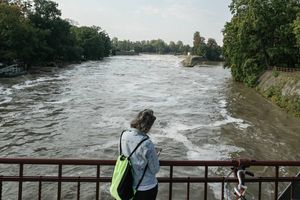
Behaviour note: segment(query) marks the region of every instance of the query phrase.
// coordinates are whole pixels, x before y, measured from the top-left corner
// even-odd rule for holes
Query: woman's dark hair
[[[145,133],[148,133],[151,128],[153,124],[156,119],[157,118],[153,115],[153,111],[150,109],[146,109],[142,111],[138,113],[138,114],[131,122],[131,128],[135,128]]]

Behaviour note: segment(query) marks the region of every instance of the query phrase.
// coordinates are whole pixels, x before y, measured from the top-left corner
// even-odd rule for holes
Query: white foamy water
[[[223,120],[220,120],[213,123],[212,122],[211,126],[221,127],[220,126],[228,124],[234,124],[237,128],[241,129],[245,129],[249,127],[250,126],[252,126],[244,120],[243,119],[235,118],[229,115],[227,109],[227,104],[226,100],[221,100],[219,101],[220,105],[219,107],[221,108],[220,113],[223,118]]]
[[[23,83],[17,84],[12,86],[13,89],[20,90],[33,87],[38,86],[40,84],[48,82],[55,81],[63,80],[66,77],[61,76],[59,77],[44,77],[38,78],[35,80],[27,80]]]
[[[193,129],[199,129],[207,127],[206,125],[192,126],[188,126],[176,123],[177,124],[171,124],[172,128],[164,129],[162,134],[158,134],[154,135],[154,140],[158,141],[162,139],[172,140],[179,144],[183,144],[186,149],[186,156],[188,160],[221,160],[228,159],[230,153],[235,152],[242,151],[243,149],[235,147],[230,145],[224,144],[220,141],[218,145],[213,144],[201,143],[196,144],[185,135],[190,133],[188,132]],[[211,134],[207,136],[204,135],[198,137],[218,137],[218,135],[211,135]],[[183,133],[186,132],[186,134]]]
[[[62,104],[67,103],[71,100],[67,98],[57,101],[47,102],[44,103],[53,104]]]
[[[13,99],[10,97],[5,97],[2,99],[0,99],[0,105],[3,104],[8,103]]]
[[[0,107],[3,103],[4,104],[11,102],[12,98],[9,96],[12,94],[12,90],[9,88],[5,88],[1,86],[0,87]]]

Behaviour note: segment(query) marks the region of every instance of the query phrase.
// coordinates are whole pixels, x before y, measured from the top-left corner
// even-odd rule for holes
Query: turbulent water
[[[141,55],[141,56],[114,57],[98,62],[88,62],[41,75],[27,75],[12,79],[0,79],[0,157],[31,157],[116,159],[118,138],[121,131],[129,127],[130,120],[141,110],[147,108],[153,109],[157,119],[149,135],[157,146],[163,148],[160,159],[203,160],[224,160],[240,157],[245,157],[253,159],[284,160],[299,160],[300,120],[287,114],[261,97],[253,90],[233,82],[229,70],[224,68],[220,65],[207,65],[191,68],[184,68],[180,66],[180,58],[173,56]],[[69,174],[95,174],[95,170],[90,167],[83,168],[70,167],[63,172]],[[76,194],[76,185],[65,184],[67,192],[63,193],[63,199],[73,199]],[[53,188],[51,184],[43,186],[44,199],[56,199],[55,195],[50,193]],[[220,185],[210,184],[210,199],[219,198]],[[11,199],[15,199],[14,194],[15,187],[5,184],[3,191]],[[95,199],[89,191],[95,189],[88,186],[81,191],[83,199]],[[199,173],[204,170],[199,168],[190,171],[177,169],[178,174],[183,175]],[[37,191],[37,187],[26,183],[25,188],[36,188],[24,194],[24,199],[32,199],[31,191]],[[161,185],[158,199],[166,199],[167,186]],[[175,197],[183,199],[180,189],[182,185],[174,185]],[[212,169],[209,174],[226,174],[227,170]],[[102,185],[102,194],[108,200],[108,186]],[[13,169],[0,169],[2,174],[12,173]],[[38,173],[45,169],[35,168],[27,173]],[[160,175],[168,174],[167,168],[162,168]],[[57,169],[48,169],[47,173],[55,174]],[[197,192],[197,185],[192,187]],[[269,169],[261,169],[264,173]],[[195,191],[192,195],[198,196]]]

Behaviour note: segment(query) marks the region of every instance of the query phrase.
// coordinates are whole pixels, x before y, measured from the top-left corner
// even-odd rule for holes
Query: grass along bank
[[[292,73],[288,72],[284,72],[274,71],[268,70],[259,78],[259,82],[256,88],[258,92],[271,101],[288,112],[292,114],[297,117],[300,117],[300,72],[294,72]]]

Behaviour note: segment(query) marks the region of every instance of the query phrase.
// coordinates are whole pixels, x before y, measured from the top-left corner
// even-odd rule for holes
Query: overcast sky
[[[107,32],[111,38],[116,37],[120,40],[127,39],[134,41],[157,39],[163,39],[165,42],[182,40],[185,44],[192,44],[194,31],[199,31],[201,36],[207,38],[214,38],[221,46],[223,37],[221,32],[224,26],[225,22],[230,20],[231,16],[228,6],[232,0],[53,0],[59,4],[59,9],[61,9],[63,18],[69,18],[78,22],[80,26],[86,25],[89,26],[94,25],[99,26]]]

